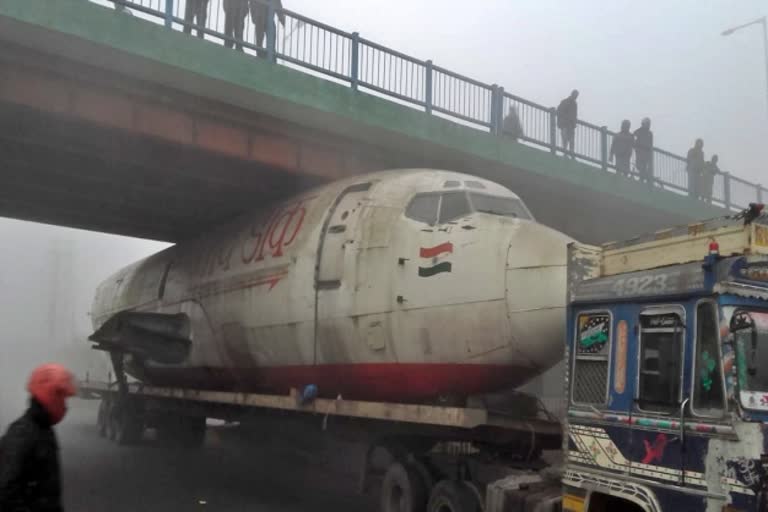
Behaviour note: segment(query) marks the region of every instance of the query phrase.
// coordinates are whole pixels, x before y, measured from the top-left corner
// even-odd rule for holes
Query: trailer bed
[[[330,416],[465,429],[469,430],[484,427],[507,429],[513,431],[532,431],[539,435],[558,436],[561,432],[560,423],[552,418],[540,418],[521,419],[479,408],[396,403],[317,398],[303,405],[295,389],[288,395],[277,395],[150,386],[139,383],[129,383],[129,394],[150,398],[174,400],[204,404],[264,409]],[[98,398],[118,392],[116,383],[81,381],[78,387],[81,398]]]

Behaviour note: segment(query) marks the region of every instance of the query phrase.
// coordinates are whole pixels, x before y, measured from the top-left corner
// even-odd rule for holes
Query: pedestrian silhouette
[[[223,0],[223,7],[225,15],[225,34],[227,38],[224,43],[225,48],[232,48],[233,46],[239,51],[243,51],[242,45],[245,19],[248,13],[249,4],[247,0]]]
[[[197,27],[197,37],[204,38],[204,34],[203,30],[206,26],[208,4],[209,0],[187,0],[185,10],[185,25],[183,31],[187,34],[191,34],[193,25]]]
[[[578,116],[578,108],[577,99],[579,95],[579,91],[574,89],[568,97],[562,100],[557,108],[557,126],[560,130],[561,134],[562,146],[564,150],[564,156],[570,155],[571,158],[575,158],[574,148],[575,140],[575,133]]]
[[[255,44],[260,48],[266,48],[267,44],[265,40],[266,35],[270,26],[275,27],[274,18],[269,19],[269,8],[270,0],[249,0],[250,16],[255,28]],[[280,10],[283,8],[281,0],[271,0],[271,3],[282,26],[285,26],[285,14]],[[257,51],[259,56],[265,56],[265,52],[261,51]]]
[[[653,161],[653,133],[650,128],[651,124],[650,118],[645,117],[641,123],[641,127],[634,131],[635,141],[635,164],[641,181],[648,183],[653,183],[654,178]]]
[[[508,113],[503,122],[503,134],[516,141],[525,135],[516,109],[513,105],[510,105]]]
[[[635,143],[635,137],[630,131],[631,124],[629,120],[623,120],[621,126],[620,132],[614,135],[610,150],[610,161],[616,160],[616,169],[619,174],[626,176],[630,176],[630,162]]]
[[[716,154],[711,157],[710,161],[705,163],[701,177],[701,195],[702,199],[710,203],[712,202],[713,189],[715,176],[721,172],[718,166],[719,157]]]
[[[67,411],[67,399],[75,395],[76,391],[73,376],[66,368],[58,364],[46,364],[36,368],[30,376],[27,385],[30,396],[28,408],[24,414],[9,426],[0,444],[0,509],[6,512],[62,511],[62,494],[58,443],[53,427],[63,419]]]
[[[703,140],[699,138],[695,142],[694,146],[687,152],[686,168],[688,176],[688,191],[690,197],[698,198],[702,198],[701,189],[702,174],[705,162],[703,148]]]

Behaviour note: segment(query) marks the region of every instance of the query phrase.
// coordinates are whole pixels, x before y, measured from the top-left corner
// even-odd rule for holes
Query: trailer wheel
[[[140,403],[133,400],[119,400],[114,402],[110,408],[110,413],[108,417],[109,430],[111,434],[111,438],[119,445],[127,445],[136,443],[141,440],[144,429],[144,425],[140,409]]]
[[[432,490],[427,508],[427,512],[479,512],[481,509],[475,494],[464,482],[444,480],[436,485]]]
[[[105,436],[108,440],[113,441],[115,440],[116,433],[115,429],[116,425],[114,419],[113,419],[115,407],[115,401],[111,398],[107,398],[104,410],[104,418],[103,416]]]
[[[106,397],[101,399],[98,410],[97,415],[97,427],[98,435],[104,439],[107,435],[107,429],[108,407],[108,400]]]
[[[411,466],[395,462],[388,467],[382,483],[381,502],[381,512],[422,512],[427,503],[428,490],[423,478],[416,469]]]

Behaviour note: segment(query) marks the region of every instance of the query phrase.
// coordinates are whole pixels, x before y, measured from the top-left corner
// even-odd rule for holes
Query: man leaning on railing
[[[616,160],[616,172],[626,177],[630,176],[630,162],[635,142],[635,138],[630,130],[631,124],[629,120],[623,120],[621,126],[620,132],[614,135],[610,149],[610,161]]]
[[[574,89],[569,96],[561,101],[557,109],[557,125],[561,132],[562,145],[564,150],[564,156],[569,156],[575,158],[574,146],[575,144],[575,133],[578,116],[578,110],[577,99],[580,91]]]
[[[701,179],[701,198],[705,201],[711,204],[712,200],[714,181],[715,177],[720,171],[718,164],[719,157],[716,154],[711,157],[710,161],[704,164]]]
[[[695,198],[702,198],[701,189],[702,174],[705,162],[703,147],[703,140],[699,138],[695,142],[694,146],[688,151],[686,161],[687,163],[686,168],[688,175],[688,188],[689,196]]]
[[[636,159],[635,164],[641,181],[649,184],[654,182],[653,157],[653,133],[650,129],[651,125],[651,120],[647,117],[641,121],[641,127],[634,131],[635,141],[635,155]]]
[[[274,18],[270,19],[269,12],[269,4],[270,0],[249,0],[251,18],[255,28],[255,45],[261,48],[266,48],[266,44],[265,37],[268,31],[270,25],[274,26]],[[271,0],[272,5],[282,26],[285,26],[286,19],[285,15],[282,11],[283,6],[281,0]],[[264,51],[256,51],[260,57],[266,56]]]
[[[516,109],[514,105],[510,105],[508,113],[504,119],[502,128],[503,134],[517,142],[519,138],[523,137],[524,135],[523,129]]]

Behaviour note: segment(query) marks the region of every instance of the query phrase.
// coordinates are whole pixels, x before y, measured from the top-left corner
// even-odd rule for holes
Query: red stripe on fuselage
[[[287,394],[292,387],[300,389],[309,384],[316,384],[322,397],[334,398],[340,394],[346,399],[404,402],[426,402],[440,396],[452,396],[461,397],[520,386],[535,375],[533,369],[516,366],[480,364],[428,364],[369,363],[363,364],[290,366],[253,368],[148,368],[147,375],[149,383],[160,386],[173,386],[215,390],[231,390],[266,393]]]
[[[420,247],[420,257],[425,258],[430,258],[434,257],[443,253],[453,253],[453,246],[451,242],[446,242],[439,245],[432,247],[428,248]]]

